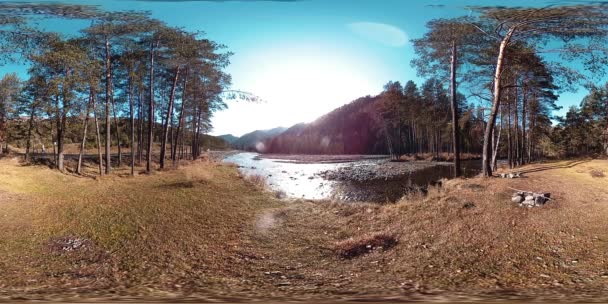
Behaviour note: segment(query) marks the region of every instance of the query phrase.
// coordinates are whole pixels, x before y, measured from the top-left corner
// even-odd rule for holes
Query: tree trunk
[[[197,159],[200,155],[199,147],[200,149],[199,141],[199,137],[202,112],[199,105],[197,108],[196,115],[196,121],[194,129],[193,127],[194,132],[193,137],[191,150],[192,158],[193,160]]]
[[[491,147],[489,146],[491,139],[498,109],[500,102],[502,90],[501,80],[503,69],[505,51],[515,30],[516,29],[511,27],[501,42],[499,49],[494,79],[494,86],[492,106],[488,122],[485,129],[482,153],[482,175],[485,177],[491,177],[492,175],[491,162],[490,164],[491,156]]]
[[[109,39],[110,38],[106,37],[105,42],[105,54],[106,84],[105,117],[105,126],[106,130],[105,139],[105,159],[106,157],[105,171],[106,175],[111,173],[111,118],[110,107],[111,99],[113,94],[112,89],[111,61],[110,50],[110,44]]]
[[[57,168],[62,172],[64,171],[63,143],[63,137],[62,118],[62,112],[59,105],[59,94],[55,98],[56,123],[56,142],[54,142],[54,146],[55,162]]]
[[[95,93],[93,89],[92,90],[91,88],[90,93],[92,97],[92,108],[93,110],[96,129],[96,137],[98,154],[99,168],[99,175],[102,176],[104,172],[103,169],[103,160],[101,144],[101,137],[99,124],[96,104]]]
[[[495,171],[497,170],[497,156],[500,143],[501,135],[502,132],[503,118],[502,112],[505,112],[503,111],[501,111],[501,118],[500,125],[497,136],[496,135],[494,150],[492,158],[492,170]]]
[[[515,151],[514,163],[516,167],[520,166],[521,151],[520,146],[520,138],[519,117],[519,109],[518,99],[517,88],[515,88],[514,111],[514,125],[515,131],[514,133],[515,137],[515,141],[514,145]]]
[[[36,105],[35,104],[31,106],[30,116],[28,130],[27,141],[26,145],[25,162],[28,162],[30,159],[31,139],[34,122],[35,116]],[[1,151],[1,146],[0,149]]]
[[[154,118],[154,60],[155,44],[156,43],[152,42],[150,52],[150,73],[149,77],[150,81],[149,86],[150,95],[149,97],[148,134],[148,141],[146,161],[146,173],[151,173],[152,165],[153,136]]]
[[[511,104],[509,100],[507,102],[507,129],[508,149],[508,156],[509,168],[512,169],[513,167],[513,159],[512,138],[512,133],[511,112]]]
[[[130,76],[128,81],[129,99],[130,121],[130,129],[131,133],[130,140],[130,153],[131,161],[130,165],[131,169],[131,176],[134,176],[135,156],[135,138],[136,134],[135,129],[135,124],[134,101],[134,94],[133,89],[134,91],[133,80]]]
[[[160,168],[163,169],[165,164],[166,151],[166,147],[168,139],[169,126],[171,119],[173,115],[173,107],[176,89],[179,77],[180,71],[179,65],[175,70],[174,77],[170,94],[167,112],[167,115],[163,129],[160,156]]]
[[[456,80],[457,50],[456,43],[454,40],[452,43],[451,70],[450,81],[451,108],[452,122],[452,142],[454,157],[454,176],[458,178],[461,174],[460,149],[460,133],[458,121],[459,117],[458,102],[456,98],[457,93]]]
[[[82,142],[81,142],[78,161],[77,170],[76,169],[77,174],[82,174],[82,164],[83,158],[86,142],[87,132],[89,120],[89,117],[91,105],[92,96],[89,95],[89,100],[87,105],[85,117],[84,121],[83,132]]]
[[[137,147],[138,157],[138,164],[140,164],[141,165],[143,157],[143,148],[144,144],[143,131],[144,126],[143,125],[143,119],[144,121],[143,112],[143,86],[138,86],[138,143]]]
[[[119,123],[116,111],[114,98],[112,96],[111,103],[113,114],[113,118],[116,131],[117,146],[118,152],[118,167],[122,167],[122,153],[120,135],[121,137]]]
[[[521,158],[520,162],[522,165],[525,164],[526,146],[527,141],[526,134],[526,117],[528,93],[527,87],[525,85],[524,88],[522,102],[522,137],[521,154]]]
[[[182,100],[180,112],[178,120],[178,125],[176,131],[175,139],[175,143],[172,147],[173,151],[172,156],[173,167],[177,167],[178,163],[178,159],[182,158],[180,157],[182,156],[178,157],[176,151],[177,153],[177,147],[180,143],[181,130],[184,125],[184,111],[186,103],[186,94],[187,82],[187,78],[184,78],[183,91],[182,96]],[[184,141],[182,140],[181,140],[182,143]]]

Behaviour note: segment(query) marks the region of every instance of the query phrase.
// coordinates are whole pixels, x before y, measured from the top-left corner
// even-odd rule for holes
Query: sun
[[[383,87],[378,81],[380,71],[374,71],[379,67],[370,62],[357,58],[348,52],[324,51],[317,49],[291,47],[286,49],[276,49],[260,54],[254,58],[247,58],[248,62],[255,62],[244,72],[235,74],[235,78],[249,91],[260,97],[264,101],[258,104],[232,103],[229,111],[217,113],[214,122],[216,129],[213,134],[218,134],[227,129],[234,130],[236,134],[249,132],[258,129],[268,129],[280,126],[289,127],[298,123],[308,123],[329,112],[360,97],[379,93]]]
[[[356,98],[375,91],[364,72],[345,62],[331,60],[330,58],[318,57],[295,57],[290,60],[281,61],[266,67],[260,74],[254,86],[262,97],[275,106],[277,110],[275,114],[284,116],[295,122],[309,122],[339,106],[351,101]]]

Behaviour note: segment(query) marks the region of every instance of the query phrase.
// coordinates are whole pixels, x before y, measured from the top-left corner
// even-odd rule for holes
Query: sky
[[[415,56],[410,40],[421,37],[426,31],[425,23],[433,19],[467,15],[466,5],[504,5],[504,1],[483,0],[241,0],[91,0],[87,1],[60,1],[64,3],[77,3],[97,5],[106,10],[148,10],[152,17],[165,21],[168,25],[181,27],[193,31],[204,31],[207,38],[227,46],[227,50],[234,53],[227,71],[232,77],[232,89],[251,92],[263,100],[255,103],[227,99],[228,109],[214,114],[212,135],[232,134],[238,136],[256,130],[286,127],[303,122],[309,122],[330,111],[363,96],[379,94],[388,81],[415,81],[420,84],[424,79],[419,78],[410,63]],[[84,21],[66,21],[41,23],[45,30],[73,34],[90,24]],[[561,94],[558,104],[565,108],[557,114],[563,114],[570,105],[578,105],[587,92],[582,89],[577,92]],[[508,5],[521,6],[556,2],[511,0]],[[0,67],[0,74],[17,71],[23,75],[25,68],[15,65]]]

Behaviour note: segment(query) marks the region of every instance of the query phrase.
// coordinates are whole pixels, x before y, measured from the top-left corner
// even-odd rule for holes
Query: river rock
[[[517,192],[512,195],[512,200],[514,203],[518,203],[522,206],[533,207],[537,207],[543,205],[550,200],[551,193],[543,193],[521,192]]]
[[[519,204],[523,202],[524,201],[524,197],[521,195],[514,195],[512,198],[512,202]]]
[[[527,199],[521,203],[523,204],[521,205],[529,207],[534,207],[535,205],[535,201],[534,199],[530,200]]]
[[[546,203],[547,199],[545,196],[540,195],[535,197],[535,203],[537,206],[544,205]]]

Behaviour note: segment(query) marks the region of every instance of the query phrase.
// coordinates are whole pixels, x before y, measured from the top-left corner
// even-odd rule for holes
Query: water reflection
[[[349,168],[358,168],[365,167],[372,171],[388,160],[361,160],[352,162],[336,163],[298,163],[290,161],[260,158],[257,153],[241,153],[226,157],[224,161],[236,164],[244,175],[259,175],[265,177],[270,188],[275,191],[282,191],[290,198],[319,199],[325,199],[330,198],[348,201],[393,202],[399,199],[406,193],[415,189],[425,188],[428,184],[443,178],[452,177],[452,166],[448,163],[427,163],[429,166],[387,179],[371,179],[362,181],[342,180],[328,180],[322,177],[324,172]],[[478,173],[479,161],[463,162],[463,168],[466,176],[471,176]],[[403,163],[402,166],[411,166],[413,164]]]

